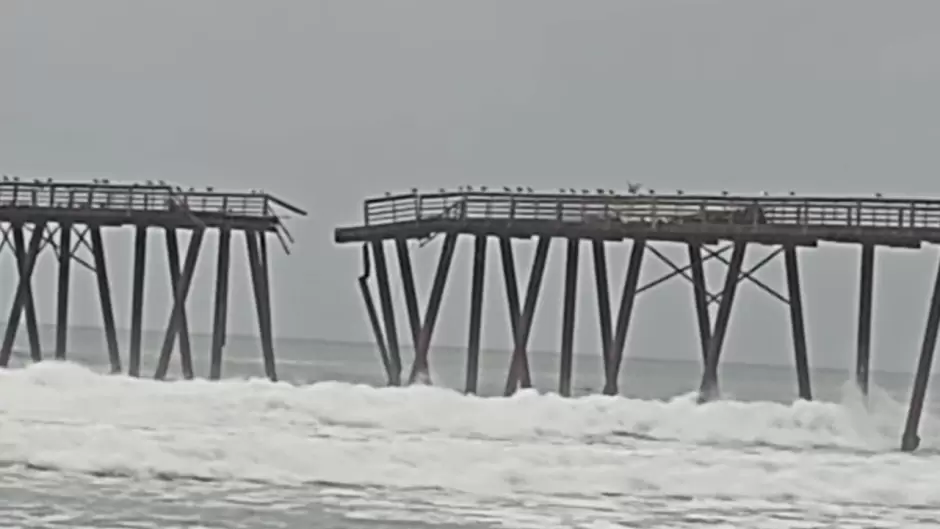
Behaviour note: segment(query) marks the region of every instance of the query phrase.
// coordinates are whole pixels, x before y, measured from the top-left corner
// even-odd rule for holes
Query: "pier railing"
[[[4,182],[0,184],[0,208],[29,208],[33,209],[48,208],[108,210],[112,211],[155,212],[184,209],[194,213],[210,213],[246,217],[264,218],[274,216],[271,206],[273,198],[265,194],[239,193],[221,193],[213,191],[178,190],[169,186],[60,184]]]
[[[940,201],[935,200],[868,198],[744,197],[677,195],[588,195],[463,192],[397,195],[367,200],[364,205],[364,221],[366,226],[424,222],[444,219],[457,220],[500,220],[555,221],[567,224],[602,224],[621,225],[640,224],[654,227],[661,224],[766,224],[796,226],[925,229],[940,229]]]

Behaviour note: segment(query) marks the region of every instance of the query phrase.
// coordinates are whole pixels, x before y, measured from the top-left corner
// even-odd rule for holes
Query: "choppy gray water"
[[[695,387],[700,367],[696,364],[631,360],[621,383],[630,398],[587,397],[569,400],[527,392],[511,399],[474,398],[435,388],[376,389],[349,383],[310,383],[322,379],[378,385],[383,379],[371,347],[307,341],[283,341],[279,344],[280,372],[291,384],[249,381],[157,383],[95,374],[104,359],[97,336],[84,337],[76,331],[74,358],[92,366],[91,371],[75,365],[51,363],[0,373],[0,508],[5,527],[219,527],[346,527],[594,527],[936,527],[940,514],[940,435],[927,418],[923,452],[912,456],[895,452],[909,376],[875,373],[876,390],[867,410],[847,386],[844,372],[816,371],[813,382],[818,397],[830,403],[792,403],[795,383],[789,368],[725,365],[722,388],[737,400],[696,407],[684,394]],[[255,343],[233,340],[225,370],[230,378],[261,374]],[[460,387],[464,358],[440,350],[436,356],[435,380],[440,385]],[[492,352],[483,359],[483,393],[500,391],[506,357]],[[597,359],[579,356],[576,385],[581,394],[595,390],[602,370]],[[533,357],[534,380],[547,391],[554,388],[558,359],[549,354]]]

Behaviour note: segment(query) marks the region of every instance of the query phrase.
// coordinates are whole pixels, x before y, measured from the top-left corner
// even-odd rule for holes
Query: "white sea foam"
[[[434,387],[378,388],[340,383],[322,383],[300,387],[257,380],[214,382],[158,382],[97,374],[73,364],[48,362],[18,370],[0,371],[0,460],[13,464],[79,472],[174,476],[224,480],[252,480],[293,485],[316,482],[336,485],[320,491],[337,503],[364,501],[347,487],[421,491],[424,496],[519,501],[548,501],[573,513],[586,509],[609,509],[617,497],[693,497],[700,501],[764,501],[899,504],[940,506],[940,457],[928,454],[940,439],[928,416],[923,430],[925,454],[911,456],[895,452],[905,408],[875,391],[867,409],[850,390],[842,403],[747,403],[724,401],[698,406],[690,395],[663,402],[596,396],[571,399],[525,391],[511,398],[477,398]]]

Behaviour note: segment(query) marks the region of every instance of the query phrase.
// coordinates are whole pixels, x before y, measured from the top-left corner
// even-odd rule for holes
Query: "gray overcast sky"
[[[464,184],[597,187],[621,187],[630,179],[658,189],[897,194],[940,195],[940,64],[937,2],[789,1],[409,1],[117,1],[51,2],[4,0],[0,6],[0,171],[26,177],[167,179],[184,185],[266,189],[311,210],[310,218],[290,221],[298,242],[293,256],[274,261],[275,323],[280,335],[359,339],[370,338],[354,279],[359,272],[358,249],[333,246],[332,228],[359,221],[361,198],[391,189],[454,187]],[[875,346],[876,367],[911,368],[921,339],[936,251],[882,253],[878,257]],[[811,354],[817,364],[846,365],[855,343],[857,249],[829,246],[807,252],[803,260]],[[640,298],[627,354],[689,359],[697,355],[690,288],[677,280]],[[743,285],[727,345],[729,359],[790,363],[790,337],[785,307],[749,285]],[[452,344],[465,343],[470,249],[463,243],[435,341]],[[538,350],[558,347],[562,258],[554,253],[532,344]],[[505,299],[494,259],[489,280],[485,346],[509,345]],[[112,236],[111,255],[120,325],[128,325],[129,235]],[[578,347],[590,353],[598,340],[595,303],[585,254]],[[207,251],[190,309],[195,329],[208,329],[213,255]],[[155,260],[147,325],[160,328],[166,322],[165,266]],[[89,275],[82,271],[80,310],[75,310],[75,323],[98,324],[99,317]],[[41,319],[52,322],[52,262],[42,262],[37,280]],[[437,252],[435,246],[420,250],[417,265],[429,283]],[[234,330],[255,329],[254,313],[244,306],[233,311]],[[236,301],[248,301],[243,263],[233,274]],[[760,276],[782,288],[782,265],[775,264]],[[651,259],[644,279],[666,270]],[[616,263],[611,272],[617,289],[623,277]],[[614,258],[625,261],[626,245]]]

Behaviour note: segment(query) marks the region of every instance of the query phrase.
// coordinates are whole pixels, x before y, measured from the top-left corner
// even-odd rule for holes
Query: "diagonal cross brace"
[[[25,255],[19,281],[14,298],[3,341],[0,351],[0,367],[8,367],[16,334],[23,311],[27,304],[30,292],[29,284],[37,261],[41,238],[34,234],[30,240],[28,249]],[[22,231],[14,228],[14,239],[19,232],[19,238],[22,238]]]
[[[628,264],[619,307],[616,326],[612,338],[608,340],[609,346],[605,353],[606,376],[604,394],[613,395],[618,392],[617,381],[623,357],[627,334],[637,292],[637,285],[641,269],[643,255],[648,245],[644,239],[635,239],[633,245]]]
[[[424,318],[422,322],[418,312],[417,296],[409,252],[407,246],[407,242],[403,239],[396,239],[396,247],[399,258],[400,266],[415,354],[409,378],[409,384],[414,383],[422,379],[429,382],[429,372],[428,357],[431,339],[439,314],[445,286],[456,248],[457,233],[449,233],[445,237]]]
[[[753,275],[785,250],[784,246],[775,250],[760,261],[747,270],[738,275],[737,281],[748,280],[772,296],[785,304],[789,303],[788,299],[755,277]],[[731,262],[723,256],[708,248],[703,248],[709,255],[709,257],[715,257],[726,265],[730,266]],[[719,302],[721,294],[709,294],[709,303]]]
[[[680,276],[694,284],[696,280],[687,273],[692,268],[692,264],[680,267],[660,250],[650,245],[649,250],[662,262],[673,270],[644,285],[637,290],[638,294],[650,289],[676,276]],[[775,298],[784,303],[789,303],[788,299],[768,285],[753,275],[784,250],[782,247],[777,249],[746,271],[739,274],[737,281],[746,280],[750,281]],[[718,260],[727,265],[731,264],[729,260],[722,255],[731,249],[733,245],[729,245],[717,250],[713,250],[702,245],[696,245],[709,255],[702,258],[702,262],[712,259]],[[720,299],[721,293],[706,292],[708,304],[717,303]]]
[[[527,354],[527,348],[535,311],[547,260],[551,237],[541,236],[538,241],[527,287],[525,300],[521,310],[512,247],[509,238],[500,238],[500,248],[512,330],[514,342],[514,347],[503,395],[509,396],[519,387],[528,388],[532,386]]]
[[[186,302],[191,285],[200,248],[205,230],[201,228],[194,228],[190,239],[179,282],[175,286],[175,291],[173,296],[174,302],[164,338],[158,363],[154,378],[159,380],[165,377],[169,367],[170,356],[172,352],[173,346],[181,327],[181,322],[183,315],[183,307]]]
[[[687,271],[693,268],[691,264],[681,267],[676,264],[659,250],[652,246],[649,246],[649,250],[666,265],[673,269],[673,271],[663,275],[656,279],[649,282],[638,288],[636,293],[639,294],[655,287],[676,276],[680,276],[689,281],[694,283],[693,278],[688,275]],[[707,250],[712,253],[703,259],[703,262],[713,258],[717,258],[722,254],[730,250],[733,246],[729,245],[717,250]],[[714,296],[710,292],[708,296]]]
[[[178,340],[181,372],[184,378],[188,380],[193,378],[194,374],[192,360],[191,345],[187,312],[184,304],[180,308]],[[176,228],[167,228],[166,235],[167,259],[168,263],[171,291],[175,296],[180,279],[181,269],[179,246]]]

